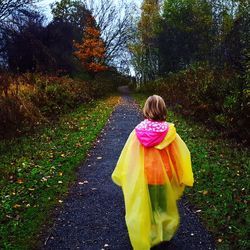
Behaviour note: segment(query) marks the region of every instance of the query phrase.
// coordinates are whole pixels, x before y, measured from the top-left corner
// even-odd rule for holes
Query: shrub
[[[76,106],[81,103],[85,103],[95,98],[101,97],[113,91],[116,85],[114,78],[104,73],[99,75],[95,80],[83,80],[79,78],[73,79],[68,76],[53,76],[36,73],[28,73],[18,76],[14,76],[7,73],[2,73],[0,76],[0,129],[0,137],[6,136],[6,133],[14,133],[25,125],[26,126],[30,127],[42,121],[57,117],[57,115],[75,107]]]
[[[246,83],[246,79],[233,70],[231,69],[217,69],[211,68],[208,64],[202,63],[204,64],[196,64],[187,69],[174,74],[170,74],[165,78],[160,78],[152,82],[144,84],[139,90],[150,94],[155,93],[161,95],[165,100],[167,104],[183,114],[215,126],[228,136],[236,136],[245,143],[249,138],[249,132],[247,128],[247,113],[249,109],[249,91]]]

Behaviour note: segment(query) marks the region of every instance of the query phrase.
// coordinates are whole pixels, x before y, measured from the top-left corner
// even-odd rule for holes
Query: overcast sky
[[[60,0],[43,0],[38,3],[38,6],[45,15],[47,16],[49,22],[52,18],[50,7],[50,3],[51,4],[55,2],[57,2]],[[126,2],[132,2],[137,4],[138,6],[139,7],[142,1],[143,0],[126,0]],[[114,0],[114,2],[119,2],[119,0]]]

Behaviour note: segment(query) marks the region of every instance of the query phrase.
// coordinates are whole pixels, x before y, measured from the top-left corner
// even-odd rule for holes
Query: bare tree
[[[38,1],[32,0],[0,0],[0,23],[4,21],[9,17],[15,12],[32,4],[35,2],[39,2]]]
[[[19,30],[25,20],[26,20],[28,11],[34,9],[33,4],[40,1],[41,0],[0,0],[0,67],[6,67],[6,40],[6,36],[10,36],[17,30]]]
[[[109,65],[115,66],[119,68],[119,70],[127,72],[128,71],[129,59],[127,46],[131,38],[131,32],[133,24],[132,21],[132,13],[135,9],[134,5],[123,0],[116,4],[113,0],[85,0],[86,5],[93,13],[102,32],[102,37],[105,43],[107,50],[106,60]]]

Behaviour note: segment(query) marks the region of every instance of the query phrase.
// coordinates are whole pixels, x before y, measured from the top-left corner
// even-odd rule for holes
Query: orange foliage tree
[[[108,67],[104,64],[104,60],[106,52],[105,44],[104,43],[101,37],[101,32],[99,28],[97,27],[96,22],[93,16],[92,15],[88,15],[86,19],[86,26],[83,33],[83,37],[81,42],[79,43],[74,42],[74,45],[77,50],[73,54],[81,61],[84,68],[87,71],[92,75],[97,73],[98,72],[104,71],[108,69]]]

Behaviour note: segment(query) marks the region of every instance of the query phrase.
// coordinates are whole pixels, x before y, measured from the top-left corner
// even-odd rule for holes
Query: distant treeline
[[[133,62],[136,72],[138,81],[137,86],[146,91],[158,93],[164,96],[169,105],[174,106],[184,114],[215,125],[227,134],[238,138],[243,141],[248,140],[250,133],[249,129],[250,79],[250,0],[236,0],[225,1],[209,0],[165,0],[162,7],[158,1],[144,0],[141,8],[142,12],[138,20],[134,41],[130,46],[133,57]]]

